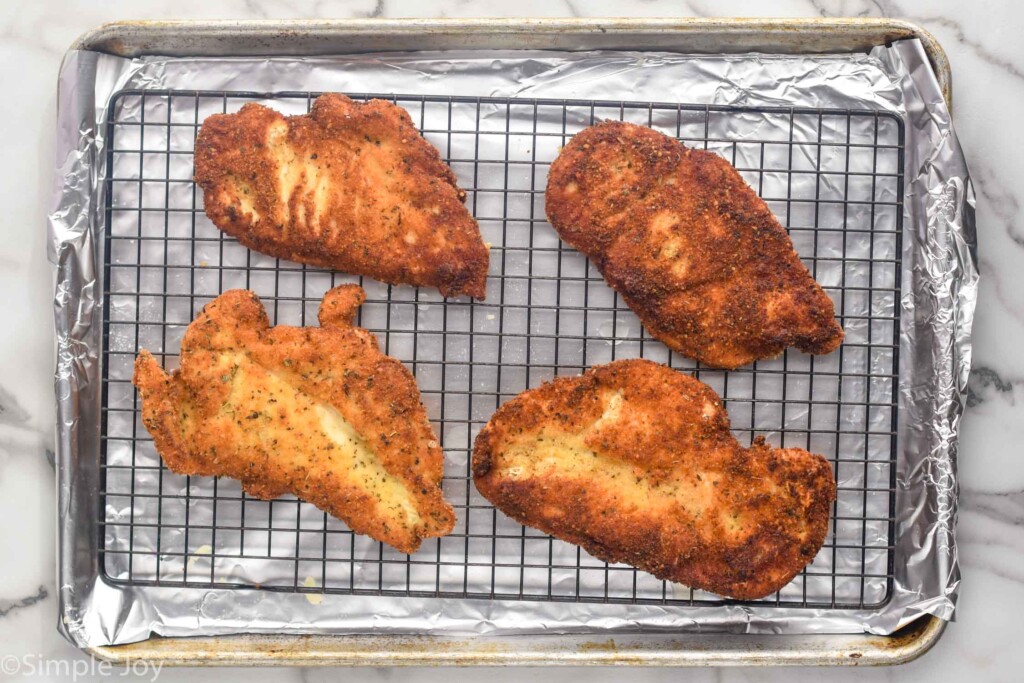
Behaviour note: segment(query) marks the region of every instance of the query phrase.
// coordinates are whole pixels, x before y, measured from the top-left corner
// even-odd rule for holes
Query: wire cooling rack
[[[454,170],[492,251],[486,303],[442,299],[436,291],[388,285],[263,256],[222,235],[207,219],[193,177],[193,143],[204,117],[258,100],[289,114],[306,113],[316,93],[122,91],[113,98],[108,111],[103,298],[103,480],[99,558],[107,580],[122,584],[412,596],[696,605],[725,602],[720,597],[662,581],[625,565],[607,565],[570,545],[518,524],[496,511],[472,486],[469,463],[474,436],[501,402],[545,380],[619,358],[646,357],[692,373],[724,397],[736,436],[744,444],[762,433],[774,445],[803,447],[831,460],[839,487],[829,537],[812,564],[780,592],[757,602],[789,607],[848,609],[878,606],[890,597],[893,563],[903,152],[903,130],[900,118],[881,112],[794,108],[736,108],[652,103],[383,95],[406,109]],[[251,498],[233,480],[177,476],[164,468],[140,419],[138,398],[130,382],[135,354],[146,347],[173,369],[185,327],[209,300],[231,287],[254,289],[277,324],[315,324],[317,306],[326,289],[345,282],[359,282],[369,293],[358,323],[376,333],[384,350],[412,368],[445,453],[444,491],[459,516],[454,532],[408,556],[348,530],[344,524],[289,496],[268,503]],[[731,161],[787,227],[799,254],[833,299],[847,338],[838,352],[817,358],[794,352],[727,373],[681,358],[653,339],[582,255],[562,244],[544,216],[543,194],[549,164],[572,134],[601,119],[621,119],[652,126],[692,146],[711,150]]]

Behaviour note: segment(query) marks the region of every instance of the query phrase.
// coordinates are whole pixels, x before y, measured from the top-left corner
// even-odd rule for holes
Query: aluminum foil
[[[58,349],[55,385],[57,399],[61,631],[79,646],[122,644],[157,635],[186,636],[237,633],[399,633],[464,634],[716,631],[759,633],[891,633],[924,613],[952,619],[959,581],[954,532],[957,500],[956,441],[970,363],[970,332],[977,290],[973,190],[963,155],[925,53],[917,41],[902,41],[864,55],[789,56],[595,52],[581,53],[525,52],[381,54],[331,58],[120,58],[81,51],[68,54],[60,74],[56,184],[49,213],[51,257],[57,268],[55,311]],[[153,542],[146,534],[127,539],[101,527],[102,515],[118,515],[109,503],[98,520],[100,486],[117,484],[103,479],[99,462],[101,398],[100,364],[105,174],[105,124],[111,97],[122,88],[261,91],[325,91],[560,98],[869,109],[894,114],[906,122],[903,244],[902,299],[889,304],[901,317],[899,348],[900,400],[893,584],[883,605],[875,609],[819,609],[729,605],[678,606],[310,594],[257,590],[185,589],[109,581],[101,577],[97,548]],[[243,570],[253,584],[274,573],[251,560]],[[748,436],[765,430],[759,423],[741,424],[734,413],[734,427]],[[187,562],[205,562],[200,549]],[[139,304],[130,314],[149,315]],[[112,330],[111,344],[123,343]]]

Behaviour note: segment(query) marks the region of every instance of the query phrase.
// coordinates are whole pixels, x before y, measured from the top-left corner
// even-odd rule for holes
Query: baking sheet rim
[[[751,645],[747,650],[716,649],[702,644],[686,650],[635,647],[618,648],[613,634],[599,642],[580,637],[575,651],[559,652],[536,649],[475,649],[436,648],[441,640],[427,636],[361,636],[255,635],[213,636],[196,639],[157,637],[126,645],[83,648],[92,655],[111,662],[146,660],[169,665],[441,665],[548,664],[581,665],[635,664],[639,665],[852,664],[895,664],[910,661],[927,652],[944,633],[947,622],[927,614],[891,636],[863,634],[817,636],[824,639],[864,641],[863,651],[836,648],[832,653],[775,647],[800,636],[747,635],[725,636]],[[82,35],[70,48],[108,52],[97,47],[117,40],[119,32],[128,29],[156,32],[186,28],[192,31],[240,31],[291,34],[310,33],[329,28],[340,32],[386,32],[400,27],[408,31],[435,30],[497,34],[522,31],[624,32],[642,30],[687,33],[718,31],[725,37],[741,32],[783,32],[794,35],[825,31],[841,33],[854,27],[881,32],[898,31],[921,40],[948,106],[952,110],[951,70],[942,47],[931,34],[911,22],[891,19],[699,19],[615,19],[426,19],[383,20],[379,19],[274,21],[270,20],[207,22],[136,21],[107,23]],[[272,644],[283,639],[296,643],[326,643],[322,651],[281,648]],[[382,648],[361,652],[344,646],[369,638],[381,643]],[[498,637],[503,642],[516,639],[566,641],[565,635]],[[723,639],[722,634],[686,634],[685,640]],[[204,644],[188,653],[178,646],[184,641]],[[400,641],[406,643],[407,653],[384,649]],[[443,639],[450,642],[483,642],[471,639]],[[638,636],[637,640],[660,640],[654,637]]]

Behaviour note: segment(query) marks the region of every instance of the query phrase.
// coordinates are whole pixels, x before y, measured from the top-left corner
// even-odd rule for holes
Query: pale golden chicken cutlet
[[[722,402],[710,387],[680,372],[646,360],[623,360],[592,368],[580,377],[563,377],[523,393],[500,407],[476,439],[472,464],[473,479],[480,493],[511,518],[579,546],[600,560],[632,565],[657,577],[737,599],[755,599],[769,595],[786,585],[814,558],[828,533],[830,508],[837,494],[832,468],[824,458],[796,448],[775,449],[759,438],[747,449],[735,440]]]
[[[651,128],[611,120],[588,128],[573,137],[551,166],[546,193],[546,215],[563,239],[591,259],[609,284],[619,292],[650,334],[677,352],[711,366],[729,369],[778,355],[791,345],[806,353],[825,354],[837,349],[845,335],[836,320],[833,303],[797,256],[789,236],[765,204],[726,160],[711,152],[693,149]]]
[[[354,315],[366,296],[360,286],[346,285],[328,291],[319,310],[320,327],[270,326],[264,307],[252,291],[231,290],[214,299],[188,327],[181,346],[180,369],[166,374],[151,354],[142,349],[136,361],[133,381],[142,396],[142,419],[167,467],[180,475],[225,476],[240,480],[244,491],[263,500],[291,493],[345,522],[353,529],[409,554],[416,551],[423,539],[449,534],[455,522],[454,512],[441,493],[443,454],[424,410],[414,376],[398,361],[380,352],[375,335],[354,325]]]
[[[274,110],[255,103],[246,104],[238,113],[211,115],[203,123],[195,144],[195,181],[203,188],[205,212],[217,227],[251,249],[275,257],[366,276],[389,283],[436,287],[446,296],[466,295],[483,300],[489,259],[478,225],[464,205],[466,193],[458,187],[454,173],[441,159],[438,150],[424,139],[403,107],[379,99],[358,104],[340,93],[319,96],[308,115],[286,117]]]

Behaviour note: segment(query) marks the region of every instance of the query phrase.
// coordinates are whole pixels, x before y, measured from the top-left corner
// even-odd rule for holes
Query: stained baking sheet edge
[[[121,664],[144,659],[170,666],[634,666],[671,667],[726,666],[882,666],[902,664],[922,656],[936,644],[946,629],[947,621],[926,615],[891,635],[837,634],[808,636],[701,634],[630,636],[510,636],[493,638],[452,639],[431,637],[319,636],[269,636],[247,635],[190,638],[153,638],[134,644],[86,649],[96,657]]]
[[[443,18],[318,20],[170,21],[128,21],[107,23],[81,36],[71,48],[130,57],[159,54],[173,56],[232,55],[314,55],[340,52],[353,53],[405,49],[411,39],[423,50],[482,48],[492,49],[639,50],[669,49],[682,52],[709,53],[754,51],[786,54],[860,52],[901,39],[916,38],[922,42],[948,107],[952,108],[952,77],[949,63],[941,44],[927,31],[911,22],[888,18],[554,18],[548,19],[492,18],[467,19]]]

